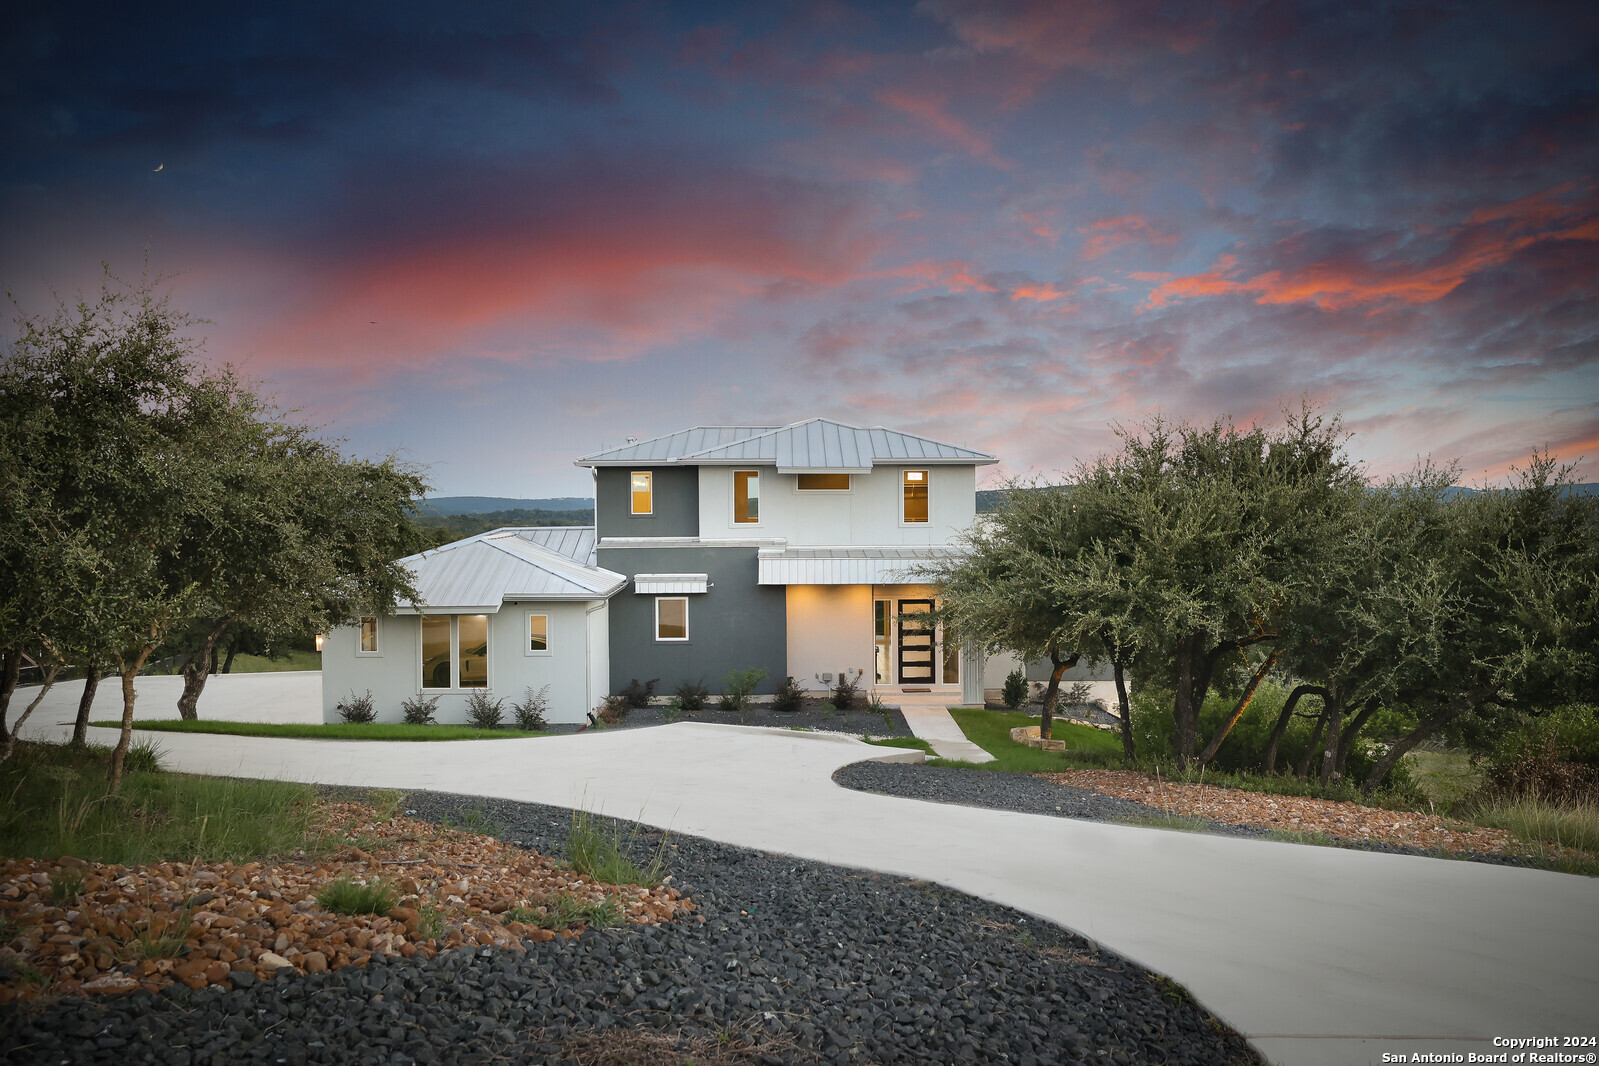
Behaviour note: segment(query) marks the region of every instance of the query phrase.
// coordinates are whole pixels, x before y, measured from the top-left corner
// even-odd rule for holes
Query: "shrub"
[[[499,729],[503,722],[503,699],[494,699],[489,696],[486,690],[476,689],[469,695],[466,708],[468,720],[472,726],[482,729]]]
[[[782,682],[776,687],[773,703],[773,710],[780,713],[795,713],[802,709],[804,697],[804,691],[793,676],[786,676]]]
[[[619,724],[631,708],[623,696],[616,694],[607,697],[597,710],[597,716],[599,723],[606,725],[614,725]]]
[[[403,719],[406,724],[417,725],[430,725],[435,724],[435,715],[439,700],[438,696],[428,697],[416,696],[402,701],[402,707]]]
[[[761,668],[749,668],[730,672],[723,678],[723,693],[718,701],[721,710],[737,713],[742,717],[747,715],[752,705],[751,697],[759,684],[767,675],[767,671]]]
[[[1017,668],[1008,674],[1004,682],[1002,693],[1003,704],[1011,710],[1017,710],[1026,702],[1028,695],[1028,683],[1024,672],[1021,668]]]
[[[640,709],[648,706],[653,696],[655,686],[660,679],[653,679],[641,685],[636,678],[630,680],[629,685],[618,694],[627,710]]]
[[[164,753],[155,740],[147,738],[140,738],[132,743],[124,758],[124,768],[126,773],[160,773],[162,769],[160,760]]]
[[[1062,706],[1089,705],[1094,703],[1092,695],[1092,686],[1085,682],[1078,682],[1073,684],[1060,695],[1059,701]]]
[[[1525,715],[1517,725],[1500,736],[1483,760],[1486,785],[1491,794],[1503,797],[1535,797],[1554,804],[1576,804],[1586,800],[1599,802],[1599,708],[1577,706],[1559,708],[1538,716]]]
[[[855,704],[859,696],[860,685],[864,674],[863,669],[855,669],[852,674],[848,669],[839,671],[832,686],[829,700],[832,706],[839,710],[846,710]],[[820,675],[816,675],[818,682],[822,680]]]
[[[368,883],[362,883],[346,876],[342,876],[327,884],[316,896],[317,904],[337,914],[350,915],[364,914],[385,915],[395,907],[397,898],[394,888],[386,879],[376,879]]]
[[[513,715],[518,728],[527,731],[545,731],[549,727],[545,716],[548,709],[548,694],[550,687],[547,683],[536,692],[528,685],[521,701],[512,703]]]
[[[701,682],[690,682],[686,680],[680,683],[676,690],[675,695],[679,710],[687,712],[703,710],[706,705],[709,695],[709,690],[703,683],[703,678]]]
[[[354,724],[369,724],[375,721],[377,716],[375,711],[373,693],[368,689],[363,696],[356,696],[352,689],[350,696],[336,704],[336,708],[344,722]]]

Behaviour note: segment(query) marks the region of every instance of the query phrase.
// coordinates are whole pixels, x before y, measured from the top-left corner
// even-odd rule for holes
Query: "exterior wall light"
[[[320,654],[323,650],[325,637],[322,633],[316,634],[314,639],[315,645],[315,650]]]

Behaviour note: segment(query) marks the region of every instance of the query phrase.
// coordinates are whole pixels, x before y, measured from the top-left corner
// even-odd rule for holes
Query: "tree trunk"
[[[1051,646],[1049,654],[1053,669],[1043,699],[1040,733],[1041,739],[1050,739],[1052,734],[1053,712],[1054,704],[1058,696],[1061,678],[1065,671],[1076,665],[1080,656],[1075,654],[1064,660],[1060,659],[1055,647]]]
[[[221,621],[209,631],[194,654],[183,665],[184,688],[177,705],[182,720],[197,720],[197,701],[203,690],[210,670],[215,668],[215,644],[233,620],[229,617]]]
[[[1177,759],[1180,767],[1187,769],[1192,760],[1197,726],[1198,706],[1194,704],[1195,672],[1198,636],[1188,636],[1179,640],[1177,648],[1177,668],[1176,691],[1174,702],[1174,722]]]
[[[1380,701],[1374,697],[1369,699],[1357,714],[1343,730],[1339,742],[1334,770],[1335,775],[1341,779],[1344,774],[1347,757],[1358,734],[1380,706]]]
[[[236,633],[229,643],[225,659],[221,667],[219,672],[223,674],[227,674],[231,672],[231,667],[238,650],[241,639],[240,634]]]
[[[1297,777],[1302,778],[1308,776],[1310,764],[1319,745],[1325,727],[1330,716],[1332,703],[1330,699],[1325,699],[1322,712],[1319,716],[1304,753],[1296,768],[1295,773]]]
[[[1113,676],[1116,688],[1121,721],[1120,728],[1125,760],[1129,763],[1133,763],[1135,756],[1134,741],[1130,716],[1130,703],[1125,681],[1123,664],[1118,660],[1113,662]]]
[[[1202,768],[1212,759],[1227,736],[1241,718],[1252,701],[1258,686],[1269,672],[1286,649],[1278,648],[1270,653],[1250,679],[1230,716],[1200,754],[1198,760]]]
[[[87,744],[87,730],[89,723],[91,709],[101,677],[100,665],[96,662],[90,662],[86,671],[84,691],[80,699],[75,722],[72,744],[81,747]]]
[[[1298,702],[1304,695],[1317,695],[1323,699],[1325,708],[1326,691],[1320,687],[1301,683],[1290,693],[1271,736],[1263,758],[1263,773],[1269,775],[1273,773],[1280,743],[1292,718]]]
[[[1329,685],[1327,728],[1325,738],[1325,745],[1318,777],[1320,786],[1325,789],[1331,781],[1336,779],[1335,770],[1337,759],[1337,753],[1342,731],[1344,706],[1342,697],[1335,686]]]
[[[1442,710],[1432,717],[1422,720],[1415,730],[1391,746],[1389,750],[1375,765],[1362,786],[1363,791],[1369,793],[1377,787],[1395,763],[1417,745],[1458,716],[1498,696],[1497,686],[1485,686]]]
[[[21,727],[43,700],[62,670],[64,665],[59,659],[54,659],[47,672],[43,666],[43,657],[41,657],[41,673],[42,685],[35,697],[16,721],[6,737],[3,750],[0,750],[0,764],[3,764],[12,757]]]
[[[19,680],[22,657],[21,648],[16,648],[6,654],[0,662],[0,738],[8,736],[6,721],[10,699],[16,688]]]
[[[122,781],[125,758],[131,743],[131,736],[136,695],[134,685],[134,680],[157,645],[153,641],[142,647],[132,661],[125,660],[119,653],[118,662],[123,698],[123,708],[119,741],[113,752],[108,782],[108,797],[118,795]]]

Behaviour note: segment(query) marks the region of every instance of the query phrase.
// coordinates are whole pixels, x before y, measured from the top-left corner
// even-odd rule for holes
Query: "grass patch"
[[[106,798],[109,749],[19,742],[14,757],[0,768],[0,855],[51,859],[66,855],[93,862],[133,865],[172,859],[243,862],[289,852],[319,850],[323,843],[313,831],[316,795],[310,786],[283,782],[251,781],[170,773],[148,767],[153,759],[141,759],[142,770],[130,759],[120,795]]]
[[[581,901],[567,893],[558,893],[543,900],[540,905],[514,908],[505,915],[506,920],[553,930],[570,928],[580,923],[586,924],[591,928],[610,928],[620,926],[624,921],[622,910],[614,897],[609,896],[597,901]]]
[[[193,914],[192,908],[185,907],[170,921],[151,920],[147,926],[136,931],[134,938],[128,945],[129,950],[135,958],[178,958],[184,954]]]
[[[1472,763],[1469,755],[1462,752],[1421,750],[1412,752],[1406,756],[1413,780],[1436,810],[1447,812],[1459,802],[1479,790],[1482,784],[1482,774]]]
[[[85,878],[81,871],[68,868],[60,868],[51,876],[50,899],[53,904],[60,907],[77,900],[85,889]]]
[[[631,857],[640,826],[634,822],[625,835],[621,822],[612,820],[608,830],[592,812],[579,809],[574,810],[568,839],[568,857],[574,869],[603,883],[652,887],[659,884],[665,872],[664,862],[667,840],[664,834],[655,853],[645,865],[639,866]]]
[[[382,878],[363,883],[346,876],[341,876],[328,884],[315,896],[318,904],[335,913],[346,915],[370,914],[384,916],[395,907],[397,900],[396,890],[390,882]]]
[[[1172,812],[1162,812],[1153,814],[1125,816],[1114,819],[1115,824],[1188,832],[1209,832],[1212,826],[1207,819],[1194,815],[1180,814]]]
[[[320,671],[322,667],[322,655],[314,651],[294,649],[288,652],[284,657],[276,658],[240,653],[235,656],[230,672],[237,673],[258,672],[305,671]]]
[[[932,765],[964,767],[1023,773],[1052,772],[1085,766],[1120,765],[1122,748],[1119,737],[1093,727],[1056,719],[1053,726],[1053,739],[1067,741],[1069,749],[1063,752],[1044,751],[1014,742],[1009,735],[1011,729],[1020,726],[1037,725],[1039,720],[1025,713],[956,708],[950,711],[968,739],[994,756],[993,762],[979,764],[940,759],[930,760]]]
[[[1587,851],[1599,851],[1599,804],[1584,802],[1568,806],[1554,805],[1538,799],[1520,799],[1491,802],[1479,809],[1475,818],[1478,824],[1504,830],[1522,842],[1535,845],[1547,844]]]
[[[929,754],[933,754],[933,749],[929,742],[919,738],[909,737],[888,737],[877,739],[869,739],[863,738],[865,742],[872,745],[920,750]]]
[[[314,739],[413,741],[503,739],[542,737],[550,733],[510,729],[486,729],[462,725],[413,725],[402,723],[374,723],[368,724],[334,723],[328,724],[272,723],[198,720],[162,719],[136,721],[135,729],[163,732],[223,734],[227,735]],[[120,728],[120,722],[100,721],[91,725]]]

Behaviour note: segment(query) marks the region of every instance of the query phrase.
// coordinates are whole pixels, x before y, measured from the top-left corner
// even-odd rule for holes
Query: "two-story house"
[[[682,681],[702,682],[715,692],[729,671],[765,669],[764,694],[789,675],[809,689],[823,689],[840,671],[862,671],[863,687],[947,691],[951,702],[981,703],[984,666],[937,626],[918,619],[936,606],[933,590],[916,580],[915,569],[950,552],[953,540],[974,521],[976,468],[998,461],[985,453],[896,431],[814,419],[780,427],[700,427],[599,452],[575,461],[594,472],[595,527],[500,529],[407,558],[420,601],[327,634],[323,657],[324,719],[337,720],[338,701],[370,689],[381,720],[398,720],[403,700],[437,696],[439,721],[461,721],[474,689],[512,699],[549,685],[550,722],[576,722],[632,679],[657,680],[657,694],[667,695]]]

